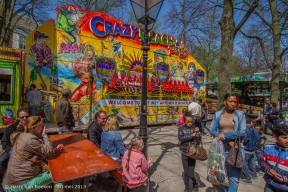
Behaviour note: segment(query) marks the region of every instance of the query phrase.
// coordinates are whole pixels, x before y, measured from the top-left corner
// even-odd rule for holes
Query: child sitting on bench
[[[148,164],[145,157],[143,153],[141,152],[144,148],[144,144],[142,138],[138,137],[134,137],[131,141],[129,148],[124,154],[122,159],[122,163],[123,171],[122,180],[126,183],[135,185],[143,183],[148,179],[148,177],[146,173],[148,170],[152,162],[152,160],[153,159],[149,158]]]

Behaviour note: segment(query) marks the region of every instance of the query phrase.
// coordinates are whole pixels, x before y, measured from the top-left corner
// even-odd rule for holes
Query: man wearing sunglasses
[[[75,121],[73,115],[73,110],[71,105],[69,101],[70,98],[71,100],[72,93],[70,89],[64,89],[62,92],[62,97],[56,104],[55,110],[56,116],[56,122],[59,129],[59,134],[69,133],[73,133],[73,129],[75,126]]]
[[[106,123],[107,117],[107,115],[105,111],[100,111],[95,114],[95,118],[93,122],[89,125],[88,129],[88,133],[87,138],[93,143],[99,147],[101,147],[101,137],[104,127]]]
[[[13,145],[11,144],[10,137],[11,134],[16,131],[23,132],[24,130],[24,124],[29,115],[28,109],[24,108],[20,108],[17,112],[18,120],[13,124],[8,127],[5,131],[3,135],[1,143],[2,147],[2,153],[0,156],[0,192],[4,192],[3,186],[1,185],[4,174],[7,168],[8,163],[12,150]]]

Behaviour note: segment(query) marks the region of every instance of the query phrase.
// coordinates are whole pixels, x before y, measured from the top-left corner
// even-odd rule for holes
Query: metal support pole
[[[143,152],[146,158],[148,158],[148,148],[147,144],[148,139],[147,128],[147,114],[148,116],[147,109],[147,66],[148,56],[148,52],[150,49],[150,47],[148,45],[148,29],[147,18],[145,22],[144,40],[142,45],[143,55],[143,59],[142,78],[142,87],[141,104],[140,121],[140,125],[139,136],[143,139],[144,147]]]

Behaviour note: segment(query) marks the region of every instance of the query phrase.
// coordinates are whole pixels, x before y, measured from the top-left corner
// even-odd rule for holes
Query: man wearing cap
[[[46,39],[50,37],[46,35],[45,34],[38,31],[34,32],[34,40],[35,44],[31,46],[29,50],[32,58],[34,61],[35,65],[30,74],[30,79],[29,86],[35,81],[37,80],[37,76],[39,75],[40,79],[45,90],[47,90],[47,87],[45,82],[44,81],[40,72],[40,69],[44,67],[51,68],[52,79],[53,81],[53,75],[54,71],[52,69],[53,63],[52,59],[52,55],[51,50],[45,42],[45,38]]]

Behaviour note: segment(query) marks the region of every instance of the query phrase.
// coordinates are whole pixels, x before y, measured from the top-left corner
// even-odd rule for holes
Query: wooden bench
[[[135,184],[129,184],[125,183],[122,179],[122,175],[123,171],[122,169],[118,169],[118,170],[111,171],[109,172],[112,177],[115,178],[116,181],[122,186],[121,188],[121,192],[127,192],[127,188],[132,189],[143,185],[145,183]]]

